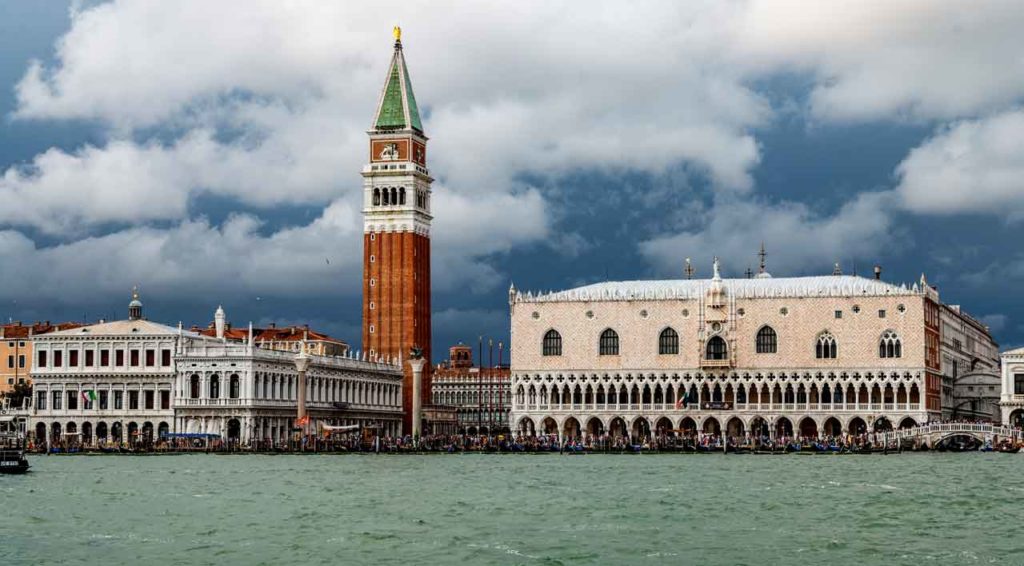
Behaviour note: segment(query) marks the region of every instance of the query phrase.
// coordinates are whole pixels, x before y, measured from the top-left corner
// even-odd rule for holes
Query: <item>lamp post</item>
[[[412,423],[412,433],[414,445],[418,445],[419,439],[421,435],[421,396],[422,371],[426,361],[422,356],[422,350],[417,347],[412,347],[409,361],[413,374],[412,385],[413,389],[412,394],[412,413],[411,417]]]
[[[483,421],[484,417],[483,413],[484,407],[484,367],[482,362],[483,346],[483,335],[480,335],[478,341],[478,363],[477,386],[477,433],[479,436],[482,432]]]
[[[306,352],[305,343],[303,342],[299,353],[295,356],[294,361],[298,376],[297,413],[296,425],[301,428],[300,448],[301,450],[301,439],[305,438],[307,429],[308,420],[306,408],[306,373],[311,362],[311,356]]]

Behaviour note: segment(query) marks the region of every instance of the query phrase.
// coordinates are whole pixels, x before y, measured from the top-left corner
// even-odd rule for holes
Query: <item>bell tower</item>
[[[395,27],[393,52],[369,136],[369,159],[362,172],[364,193],[363,348],[369,358],[403,359],[403,430],[408,434],[412,429],[412,373],[406,362],[413,347],[421,348],[425,359],[431,360],[430,252],[431,202],[431,178],[426,163],[426,138],[422,125],[403,53],[400,28]],[[431,366],[428,362],[422,376],[421,399],[429,401],[431,388]]]

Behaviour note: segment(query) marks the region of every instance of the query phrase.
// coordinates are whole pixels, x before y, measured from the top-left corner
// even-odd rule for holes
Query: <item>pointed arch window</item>
[[[763,326],[758,332],[756,336],[756,353],[777,353],[778,343],[777,334],[771,326]]]
[[[714,336],[706,342],[706,360],[724,360],[728,359],[728,348],[724,339],[720,336]]]
[[[673,328],[667,327],[660,332],[659,339],[659,355],[674,355],[679,354],[679,335]]]
[[[821,359],[833,359],[837,358],[837,342],[833,335],[826,331],[819,335],[816,345],[816,358]]]
[[[542,345],[542,356],[562,356],[562,340],[559,332],[553,329],[551,329],[545,333]]]
[[[611,329],[605,329],[600,336],[599,349],[599,355],[619,355],[619,338],[617,333]]]
[[[880,358],[902,358],[902,347],[901,340],[897,334],[891,330],[887,330],[881,337],[879,345],[879,354]]]

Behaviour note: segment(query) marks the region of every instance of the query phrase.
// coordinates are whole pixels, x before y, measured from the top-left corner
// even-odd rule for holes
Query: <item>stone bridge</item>
[[[927,442],[929,446],[953,436],[970,436],[981,441],[992,441],[996,438],[1003,439],[1012,439],[1018,442],[1024,440],[1024,430],[1006,426],[990,424],[970,423],[933,423],[910,428],[889,431],[880,435],[880,439],[887,444],[897,441],[908,440],[921,440]]]

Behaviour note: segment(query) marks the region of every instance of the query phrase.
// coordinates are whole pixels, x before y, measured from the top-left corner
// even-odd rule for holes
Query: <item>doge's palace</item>
[[[557,434],[568,437],[609,435],[641,438],[674,431],[814,437],[913,426],[941,417],[941,378],[939,370],[939,296],[924,277],[912,285],[894,285],[880,279],[845,275],[775,278],[764,270],[746,279],[722,279],[716,258],[712,279],[605,282],[563,291],[537,294],[510,289],[512,352],[512,429],[525,434]]]

